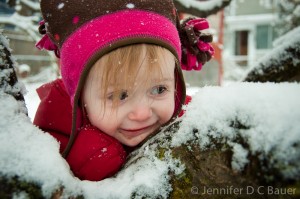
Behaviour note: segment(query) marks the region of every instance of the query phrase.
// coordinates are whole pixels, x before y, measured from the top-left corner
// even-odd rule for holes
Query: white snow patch
[[[232,146],[233,155],[232,157],[232,161],[231,165],[234,170],[242,171],[247,163],[249,163],[248,154],[249,154],[248,151],[239,144],[235,143],[229,142],[229,145]]]
[[[300,85],[296,83],[282,83],[278,84],[272,83],[234,83],[227,87],[207,87],[201,88],[193,98],[191,103],[187,106],[185,115],[181,118],[182,122],[178,131],[174,135],[172,141],[172,146],[178,146],[189,141],[196,139],[202,149],[212,147],[210,142],[211,138],[219,139],[224,142],[229,141],[233,142],[239,136],[248,143],[250,148],[248,150],[250,154],[263,153],[262,158],[272,154],[272,159],[269,164],[282,162],[286,164],[291,163],[299,166],[293,169],[282,170],[284,176],[288,178],[294,175],[299,176],[300,170],[300,151],[296,148],[300,143],[300,112],[298,108],[300,105]],[[245,158],[248,154],[242,148],[231,143],[234,152],[232,165],[237,169],[242,168],[247,162]],[[243,124],[243,129],[238,131],[232,126]],[[193,133],[193,129],[199,129],[198,133]],[[240,154],[236,154],[238,150]],[[290,154],[293,150],[293,155]]]
[[[294,15],[298,17],[300,17],[300,5],[297,5],[297,6],[293,12]]]
[[[28,91],[26,95],[24,95],[25,101],[26,106],[28,110],[28,115],[31,120],[32,121],[33,121],[36,111],[40,102],[40,100],[36,91],[36,89],[42,85],[44,83],[42,82],[37,82],[35,83],[28,83],[24,84],[26,85],[27,92]]]
[[[30,72],[31,70],[29,65],[25,64],[22,64],[17,66],[19,72],[21,73],[26,72]]]
[[[220,7],[222,4],[223,0],[213,0],[205,1],[189,0],[175,0],[187,8],[196,8],[198,10],[202,11],[211,10],[216,7]]]

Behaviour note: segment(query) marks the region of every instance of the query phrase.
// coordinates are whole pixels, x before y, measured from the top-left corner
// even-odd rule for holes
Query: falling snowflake
[[[136,6],[132,3],[128,3],[126,6],[127,8],[132,9]]]
[[[58,9],[62,9],[64,7],[64,3],[61,3],[58,5]]]

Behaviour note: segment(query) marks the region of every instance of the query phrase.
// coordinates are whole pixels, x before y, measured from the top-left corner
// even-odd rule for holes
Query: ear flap
[[[206,19],[202,18],[188,18],[180,23],[178,22],[177,26],[179,33],[182,46],[182,55],[181,66],[183,70],[201,70],[203,65],[211,59],[214,54],[214,50],[210,43],[211,43],[213,39],[211,34],[201,32],[201,31],[209,28],[209,25]]]
[[[174,116],[172,117],[177,116],[180,114],[182,107],[182,105],[184,105],[186,97],[186,88],[184,79],[181,68],[180,67],[179,63],[177,64],[176,64],[174,73],[175,79],[175,91],[176,89],[175,96],[175,107],[173,115]]]

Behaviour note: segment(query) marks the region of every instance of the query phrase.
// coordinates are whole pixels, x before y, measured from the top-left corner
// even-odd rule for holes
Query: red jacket
[[[69,154],[66,159],[69,164],[72,171],[79,179],[86,180],[97,181],[113,175],[117,172],[126,160],[126,153],[121,144],[115,139],[103,133],[96,128],[89,124],[85,124],[81,128]],[[63,83],[61,79],[58,79],[50,83],[44,85],[37,89],[37,92],[41,100],[35,116],[34,122],[32,122],[43,130],[49,133],[60,142],[60,152],[63,152],[68,142],[71,131],[72,121],[72,109],[69,96],[67,93]]]
[[[85,180],[97,181],[113,175],[117,172],[124,163],[126,159],[126,152],[120,142],[113,137],[109,136],[87,122],[84,122],[73,145],[72,146],[71,150],[66,159],[69,164],[71,169],[78,178]],[[37,89],[37,92],[41,100],[34,119],[33,123],[46,132],[50,134],[60,142],[60,152],[63,152],[68,142],[71,131],[72,121],[72,108],[69,96],[61,79],[59,79],[44,85]],[[192,99],[188,96],[185,103],[187,103]]]

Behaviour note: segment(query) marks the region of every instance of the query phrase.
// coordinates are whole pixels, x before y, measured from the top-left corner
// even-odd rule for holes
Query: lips
[[[149,125],[151,126],[142,127],[144,128],[134,129],[122,129],[122,130],[130,132],[134,132],[143,130],[148,128],[154,125]]]
[[[121,133],[129,137],[134,137],[140,135],[144,133],[148,133],[150,130],[154,129],[154,128],[156,125],[156,123],[154,124],[140,128],[136,129],[120,129]]]

